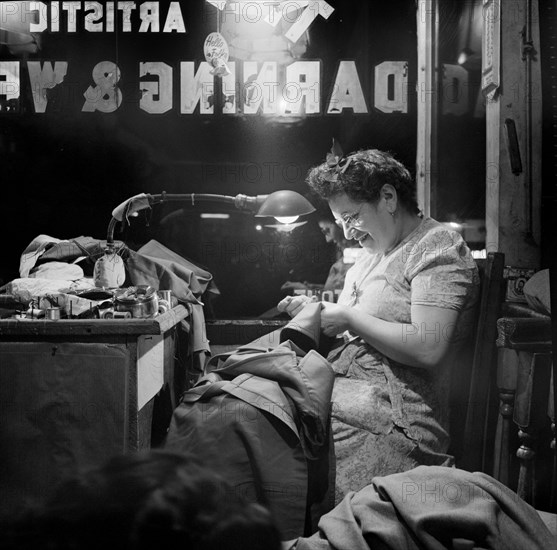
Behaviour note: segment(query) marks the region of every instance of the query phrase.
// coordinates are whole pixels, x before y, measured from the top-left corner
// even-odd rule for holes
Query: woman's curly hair
[[[345,194],[354,201],[374,203],[379,200],[381,187],[386,184],[390,184],[396,191],[399,202],[411,213],[419,213],[416,197],[416,189],[414,181],[405,166],[397,160],[389,153],[374,149],[356,151],[341,159],[338,164],[332,165],[326,162],[310,169],[306,180],[313,192],[323,199],[328,200],[338,195]]]

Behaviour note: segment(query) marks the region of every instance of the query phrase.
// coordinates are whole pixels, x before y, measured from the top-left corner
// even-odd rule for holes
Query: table
[[[177,327],[184,324],[189,311],[179,304],[169,311],[152,319],[120,319],[24,320],[8,319],[0,320],[0,512],[13,512],[16,507],[42,500],[50,494],[62,478],[79,470],[100,464],[113,455],[149,448],[163,440],[179,390],[176,386],[176,350],[181,337]]]

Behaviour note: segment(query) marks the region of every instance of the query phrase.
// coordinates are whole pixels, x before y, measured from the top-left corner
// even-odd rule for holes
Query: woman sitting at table
[[[308,176],[309,186],[327,201],[338,225],[342,227],[346,238],[355,240],[369,252],[361,255],[347,274],[344,287],[337,304],[322,302],[321,321],[323,333],[337,337],[328,357],[336,374],[332,401],[332,425],[336,463],[336,503],[348,492],[358,490],[370,483],[373,477],[409,470],[419,465],[452,465],[453,459],[448,453],[448,384],[451,365],[460,344],[469,334],[479,287],[477,268],[468,248],[460,235],[434,220],[420,215],[415,196],[415,185],[407,169],[389,154],[376,150],[363,150],[342,158],[333,158],[311,170]],[[287,296],[278,307],[294,317],[309,299],[304,296]]]

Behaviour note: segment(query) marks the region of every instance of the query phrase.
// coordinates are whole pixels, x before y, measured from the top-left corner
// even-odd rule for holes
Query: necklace
[[[379,254],[376,254],[372,260],[370,265],[360,278],[359,282],[355,281],[352,283],[352,287],[350,295],[351,300],[350,307],[358,304],[360,299],[363,294],[363,289],[361,289],[363,284],[372,271],[377,265],[380,261],[383,255]]]
[[[362,280],[358,286],[355,281],[352,286],[352,291],[350,295],[351,297],[351,305],[353,306],[357,304],[363,292],[363,291],[360,290],[361,283],[364,281]]]

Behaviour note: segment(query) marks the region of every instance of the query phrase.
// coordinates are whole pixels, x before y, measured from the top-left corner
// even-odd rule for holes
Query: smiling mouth
[[[367,234],[363,234],[363,235],[357,238],[356,239],[357,243],[358,242],[361,246],[365,240],[371,235]]]

